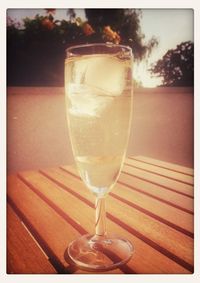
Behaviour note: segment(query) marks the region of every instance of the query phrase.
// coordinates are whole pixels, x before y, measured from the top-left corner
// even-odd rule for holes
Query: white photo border
[[[32,1],[8,0],[6,1],[1,1],[0,8],[0,20],[1,50],[0,55],[1,57],[0,72],[2,80],[0,86],[1,90],[0,97],[0,127],[1,131],[0,140],[0,156],[1,160],[0,164],[1,180],[1,195],[0,199],[1,203],[0,239],[0,282],[16,283],[39,282],[59,283],[68,282],[73,283],[77,282],[82,283],[86,282],[88,283],[93,282],[97,283],[106,280],[110,282],[119,282],[122,280],[125,282],[132,282],[136,283],[140,282],[145,283],[145,282],[152,283],[160,282],[164,283],[169,281],[174,283],[178,282],[182,283],[187,282],[200,282],[200,223],[200,210],[199,205],[200,195],[199,191],[200,187],[200,162],[199,158],[200,154],[199,149],[200,141],[199,124],[198,126],[200,107],[200,91],[198,82],[198,78],[200,73],[200,35],[200,1],[187,0],[136,0],[132,1],[124,0],[119,1],[115,0],[105,1],[107,0],[97,1],[88,0],[83,1],[79,0],[67,1],[63,1],[59,0],[55,1],[50,0],[48,1],[38,0]],[[195,209],[195,246],[194,250],[195,254],[195,268],[194,273],[189,275],[179,274],[173,274],[165,275],[153,274],[107,275],[90,275],[73,275],[23,275],[11,275],[6,274],[6,165],[6,88],[6,10],[9,8],[45,8],[43,7],[54,8],[146,8],[154,9],[159,8],[172,8],[177,9],[190,8],[194,9],[194,25],[195,67],[195,81],[194,90],[195,94],[194,105],[194,117],[195,121],[194,125],[195,135],[194,134],[195,141],[194,143],[195,157],[194,163],[195,167],[195,201],[194,205]]]

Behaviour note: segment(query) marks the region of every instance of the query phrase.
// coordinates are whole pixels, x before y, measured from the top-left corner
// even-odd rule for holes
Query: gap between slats
[[[172,180],[178,182],[188,185],[193,186],[193,183],[191,182],[184,181],[173,177],[167,176],[163,174],[147,169],[139,167],[136,165],[130,164],[126,162],[123,164],[132,168],[136,168],[143,171],[153,174],[157,176],[158,176]]]
[[[129,173],[122,169],[122,173],[123,173],[132,177],[132,176],[136,178],[141,180],[146,181],[152,184],[157,185],[163,188],[164,189],[174,192],[175,192],[184,196],[189,197],[193,199],[194,197],[191,195],[187,193],[182,192],[176,189],[168,187],[168,186],[162,184],[148,179],[143,177],[141,177],[132,173],[132,174]],[[138,170],[140,169],[138,168],[137,168]]]
[[[146,243],[172,260],[186,269],[191,272],[193,271],[193,266],[184,260],[177,256],[171,252],[162,247],[161,246],[150,239],[146,237],[136,230],[115,217],[109,213],[107,215],[109,219],[113,221],[118,225],[120,226]],[[61,183],[56,180],[52,179],[51,176],[46,175],[46,173],[45,172],[46,177],[52,181],[60,187],[60,188],[65,189],[69,192],[72,193],[78,197],[79,197],[80,200],[89,206],[93,208],[94,208],[94,204],[89,201],[83,197],[80,198],[80,195],[73,191],[69,188],[65,186]],[[22,176],[20,176],[21,180],[26,182],[26,185],[29,185],[30,189],[32,187],[34,187],[26,181]]]
[[[34,186],[25,179],[22,175],[18,174],[18,178],[27,186],[46,203],[54,210],[66,221],[75,229],[82,235],[89,233],[79,224],[75,221],[67,214],[50,200],[43,194],[38,191]],[[122,272],[127,273],[135,274],[136,272],[131,268],[125,264],[119,268]],[[79,195],[78,194],[79,199],[86,204],[91,207],[94,208],[94,205],[90,202],[84,198]],[[59,268],[59,273],[66,273],[66,269]],[[73,191],[70,191],[71,195]],[[58,257],[56,260],[57,263],[58,259]],[[39,241],[40,243],[41,239],[39,239]]]
[[[13,209],[11,205],[7,202],[7,274],[29,274],[33,273],[46,274],[51,274],[56,273],[56,271],[50,262],[47,255],[35,239],[30,231],[22,221]],[[26,262],[27,257],[30,259]]]
[[[189,210],[185,208],[175,204],[169,201],[165,200],[160,197],[158,197],[141,189],[138,189],[132,186],[121,181],[118,181],[118,183],[128,187],[129,188],[140,193],[147,195],[147,196],[157,200],[173,207],[183,211],[192,215],[194,215],[193,211]]]
[[[36,240],[47,255],[49,258],[49,260],[50,262],[58,273],[66,273],[67,270],[66,269],[54,253],[51,249],[43,239],[34,227],[29,221],[26,216],[26,215],[23,214],[15,204],[9,196],[7,198],[8,203],[12,208],[18,216],[24,223]]]
[[[138,156],[130,157],[129,155],[128,159],[136,160],[144,163],[147,164],[155,166],[159,168],[167,169],[168,170],[179,173],[189,176],[194,177],[193,169],[188,168],[183,166],[178,165],[165,162],[142,156]],[[176,167],[180,168],[182,167],[182,171],[177,169],[172,168],[172,167]],[[164,163],[166,165],[160,165]],[[191,173],[187,173],[190,171],[191,171]],[[187,170],[188,172],[185,171]]]
[[[158,176],[155,174],[150,173],[152,172],[147,172],[143,171],[138,168],[132,168],[128,166],[125,165],[122,169],[122,173],[126,174],[126,175],[135,177],[141,180],[143,180],[153,184],[158,185],[163,188],[168,190],[178,192],[176,193],[182,194],[189,197],[193,198],[193,186],[172,180],[164,177]]]
[[[163,218],[135,204],[127,200],[116,195],[115,193],[111,192],[109,194],[116,199],[120,200],[121,202],[125,203],[130,206],[133,207],[139,211],[159,221],[164,224],[165,224],[174,229],[192,238],[194,237],[193,233]],[[59,168],[66,173],[67,173],[81,181],[81,179],[77,173],[77,175],[73,173],[62,167]],[[42,174],[53,181],[53,182],[57,182],[57,180],[54,179],[43,171],[40,171],[41,175]],[[78,194],[72,191],[72,193],[75,193],[77,197]],[[58,186],[59,185],[63,185],[59,183],[58,181]],[[79,197],[83,198],[82,196]],[[187,211],[186,213],[188,213]]]
[[[62,264],[62,263],[52,250],[50,248],[46,242],[41,238],[39,234],[34,228],[21,211],[15,205],[12,200],[8,197],[8,202],[9,204],[15,212],[22,220],[26,226],[26,228],[35,240],[40,247],[46,255],[47,256],[49,261],[55,269],[59,274],[72,274],[74,273],[79,274],[89,273],[84,270],[81,270],[76,266],[72,263],[70,263],[71,261],[66,252],[66,250],[64,256],[66,261],[69,265],[67,267]],[[75,223],[72,218],[71,218],[65,213],[60,210],[59,213],[56,207],[57,206],[50,206],[53,204],[48,201],[47,204],[53,209],[67,222],[82,235],[87,234],[87,232],[82,226],[78,227]],[[129,274],[136,274],[136,272],[125,264],[125,265],[117,269],[122,271],[121,272]],[[109,272],[103,272],[106,273],[112,273],[112,271],[107,271]],[[42,200],[44,199],[40,196]],[[35,191],[33,192],[37,194]]]

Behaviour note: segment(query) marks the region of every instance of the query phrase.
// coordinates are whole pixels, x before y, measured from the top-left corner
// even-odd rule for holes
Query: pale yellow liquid
[[[68,121],[73,152],[81,177],[89,189],[98,196],[102,196],[112,188],[118,178],[125,155],[127,146],[130,126],[131,104],[131,81],[127,80],[130,67],[130,63],[125,61],[119,63],[124,64],[125,68],[124,75],[126,75],[125,85],[121,88],[113,87],[114,95],[108,92],[109,88],[108,84],[104,84],[106,91],[92,85],[85,84],[81,82],[74,83],[74,65],[77,60],[83,60],[87,61],[87,56],[72,60],[68,60],[66,66],[66,74],[68,79],[66,79],[66,88]],[[122,90],[121,94],[117,93],[118,89]],[[97,80],[96,85],[100,84]]]

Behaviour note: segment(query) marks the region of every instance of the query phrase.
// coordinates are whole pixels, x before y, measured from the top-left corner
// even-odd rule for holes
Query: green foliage
[[[64,69],[65,49],[72,45],[99,42],[105,42],[109,41],[122,44],[126,44],[132,47],[135,59],[140,60],[149,54],[152,49],[157,43],[154,38],[145,45],[143,43],[144,34],[143,36],[140,29],[140,16],[141,12],[131,9],[97,9],[86,9],[86,15],[89,21],[83,21],[77,17],[73,9],[68,9],[69,20],[64,19],[60,21],[54,19],[54,9],[47,9],[47,16],[36,15],[33,19],[27,18],[23,19],[23,28],[12,21],[7,25],[7,81],[8,85],[64,85],[64,79],[63,77]]]
[[[154,66],[150,69],[151,73],[163,78],[163,85],[166,86],[193,86],[194,80],[194,45],[191,41],[187,41],[177,45],[176,49],[172,49],[168,51],[167,52],[163,57],[162,59],[158,60]]]
[[[36,15],[34,19],[24,18],[24,29],[18,29],[13,25],[7,27],[7,81],[8,85],[63,85],[63,71],[65,55],[65,50],[68,46],[85,42],[85,36],[81,27],[74,22],[64,20],[56,22],[51,14],[48,16],[42,16]]]

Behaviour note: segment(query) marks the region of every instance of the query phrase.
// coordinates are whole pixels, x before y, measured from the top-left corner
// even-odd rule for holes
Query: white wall
[[[64,88],[30,87],[9,87],[7,94],[7,164],[9,172],[50,167],[73,163],[73,159],[66,124],[64,97]],[[162,160],[176,163],[191,167],[193,166],[193,89],[189,88],[159,88],[155,89],[137,89],[134,94],[133,117],[130,141],[128,151],[128,155],[143,155]]]

